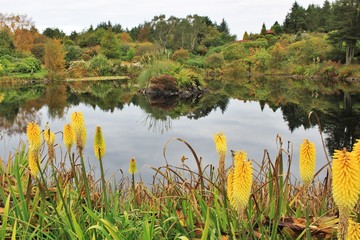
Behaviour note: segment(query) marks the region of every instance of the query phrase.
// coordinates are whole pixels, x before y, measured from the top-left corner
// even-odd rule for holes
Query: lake
[[[210,164],[217,165],[218,159],[213,139],[215,133],[222,132],[226,135],[229,150],[246,150],[248,158],[260,163],[263,158],[265,149],[269,152],[271,159],[275,160],[278,149],[277,135],[281,137],[284,149],[291,148],[293,160],[291,170],[294,176],[298,178],[298,159],[300,143],[306,138],[315,143],[317,151],[317,170],[327,163],[315,115],[311,117],[312,125],[308,119],[309,111],[315,111],[320,120],[326,146],[326,152],[330,156],[334,149],[345,147],[350,149],[355,140],[360,138],[360,93],[357,87],[350,85],[330,85],[326,83],[307,80],[262,78],[241,80],[223,83],[215,81],[209,83],[209,90],[200,97],[193,99],[151,99],[138,94],[133,86],[116,81],[88,82],[75,82],[0,86],[0,132],[1,136],[0,147],[0,155],[3,160],[7,159],[10,152],[15,152],[21,140],[26,142],[26,126],[28,121],[37,121],[43,129],[48,121],[53,132],[62,131],[64,125],[69,122],[71,113],[78,110],[83,113],[87,129],[87,144],[85,150],[85,158],[98,176],[99,166],[93,152],[93,139],[96,125],[102,127],[107,149],[104,159],[104,167],[109,177],[122,171],[126,177],[130,158],[136,157],[139,173],[145,182],[151,181],[154,172],[150,167],[158,167],[166,164],[163,154],[165,145],[168,164],[181,165],[181,156],[187,156],[186,163],[192,168],[196,169],[196,164],[189,149],[179,141],[168,141],[174,138],[181,138],[188,142],[203,160],[203,166]],[[61,133],[56,133],[57,159],[61,158],[60,147],[65,152]],[[227,157],[227,166],[231,165],[230,151]]]

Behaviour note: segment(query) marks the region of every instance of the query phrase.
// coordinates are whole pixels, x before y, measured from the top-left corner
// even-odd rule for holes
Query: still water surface
[[[277,136],[281,136],[285,150],[289,143],[293,159],[291,170],[294,176],[298,176],[298,166],[299,144],[306,138],[315,143],[317,150],[317,169],[321,168],[327,161],[322,146],[318,126],[303,125],[299,124],[294,128],[292,121],[300,121],[297,116],[301,116],[303,122],[307,122],[307,112],[303,111],[292,117],[296,120],[289,120],[289,114],[285,107],[280,105],[275,108],[273,103],[265,103],[260,101],[229,97],[225,95],[218,96],[210,108],[204,109],[205,100],[189,103],[192,107],[182,103],[184,107],[174,110],[175,105],[165,108],[163,103],[160,110],[145,98],[128,89],[125,91],[122,86],[118,86],[120,93],[114,93],[114,84],[108,89],[99,83],[92,89],[97,89],[98,93],[78,87],[82,91],[76,91],[76,86],[58,85],[50,91],[48,86],[43,86],[36,90],[31,87],[20,90],[25,92],[34,91],[38,93],[30,99],[26,99],[14,106],[15,116],[2,116],[0,155],[3,159],[7,159],[9,152],[14,152],[21,140],[26,142],[26,138],[24,126],[26,121],[35,120],[44,128],[47,121],[54,132],[62,131],[64,125],[69,122],[71,113],[78,110],[83,113],[87,129],[87,144],[85,150],[85,158],[93,168],[98,177],[99,164],[93,153],[93,142],[96,125],[102,126],[107,149],[104,159],[104,166],[108,177],[122,170],[126,177],[130,158],[135,157],[137,161],[138,171],[144,181],[151,182],[154,171],[150,167],[158,167],[165,164],[163,153],[166,144],[166,154],[168,162],[173,165],[180,165],[182,155],[188,156],[187,164],[195,170],[196,164],[188,148],[182,143],[178,141],[167,142],[173,138],[181,138],[188,142],[203,159],[203,166],[210,164],[217,165],[218,160],[213,140],[214,133],[223,132],[227,136],[228,150],[245,150],[248,154],[248,158],[260,163],[263,158],[265,149],[269,152],[271,159],[275,159],[278,148]],[[60,132],[56,135],[57,151],[64,150]],[[324,133],[325,140],[334,136],[333,132]],[[349,114],[351,119],[359,117],[356,111]],[[227,158],[227,167],[231,164],[230,151]],[[9,94],[16,90],[2,90],[5,95]],[[63,106],[53,105],[57,102],[63,102]],[[2,105],[1,114],[5,112],[5,105]],[[120,101],[114,96],[122,95]],[[112,102],[110,107],[104,103]],[[202,113],[198,115],[200,106]],[[357,94],[354,99],[359,99]]]

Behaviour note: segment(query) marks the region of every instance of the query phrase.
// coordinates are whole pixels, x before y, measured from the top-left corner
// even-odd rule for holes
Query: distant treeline
[[[204,56],[216,52],[216,48],[224,47],[236,41],[236,36],[231,33],[228,25],[224,18],[220,23],[213,22],[208,16],[190,15],[184,18],[180,18],[173,16],[167,17],[163,15],[156,16],[151,20],[130,29],[124,29],[119,23],[102,22],[95,26],[91,26],[80,32],[74,31],[67,35],[60,28],[46,28],[41,34],[27,15],[0,14],[0,74],[5,75],[12,72],[35,72],[39,70],[39,63],[35,59],[45,64],[46,44],[49,40],[58,39],[64,48],[65,62],[68,68],[73,61],[88,61],[100,54],[109,59],[115,59],[121,61],[128,61],[144,59],[144,55],[160,51],[166,54],[171,58],[171,54],[179,50],[186,50],[192,59],[193,55]],[[360,25],[360,0],[337,0],[333,2],[326,0],[322,6],[311,4],[306,8],[299,5],[295,0],[282,25],[276,21],[269,29],[264,24],[259,27],[259,33],[245,33],[241,41],[260,41],[266,40],[266,44],[255,45],[249,49],[249,55],[253,55],[262,49],[272,54],[269,49],[277,43],[285,47],[295,41],[303,40],[304,33],[308,34],[313,32],[325,34],[324,38],[333,47],[332,54],[319,59],[350,64],[359,53]],[[53,57],[62,55],[59,49],[58,53],[52,53]],[[223,54],[225,60],[229,57]],[[54,47],[48,46],[49,51]],[[311,44],[310,40],[304,44]],[[288,38],[287,42],[282,41]],[[26,61],[21,60],[27,57]]]

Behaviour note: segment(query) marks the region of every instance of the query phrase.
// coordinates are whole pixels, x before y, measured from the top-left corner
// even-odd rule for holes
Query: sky
[[[119,24],[124,28],[130,29],[152,19],[156,15],[164,14],[168,17],[172,16],[183,18],[191,14],[197,14],[201,16],[207,16],[214,22],[220,23],[224,19],[228,24],[231,34],[237,35],[237,39],[241,39],[245,31],[249,33],[259,33],[264,22],[268,30],[277,20],[281,25],[295,0],[203,0],[129,0],[125,1],[121,0],[50,0],[0,0],[0,13],[7,14],[26,14],[34,23],[41,33],[47,27],[53,28],[57,27],[69,35],[72,31],[80,32],[87,29],[91,25],[96,26],[101,22],[111,21],[112,24]],[[325,0],[296,0],[300,5],[306,8],[310,4],[316,4],[322,6]]]

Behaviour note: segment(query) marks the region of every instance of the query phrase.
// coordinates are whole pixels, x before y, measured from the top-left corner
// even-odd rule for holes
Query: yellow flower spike
[[[350,218],[347,233],[347,240],[356,240],[360,239],[360,223],[356,222],[355,222],[351,219]]]
[[[31,174],[35,177],[38,175],[39,171],[39,160],[40,158],[38,150],[34,150],[36,151],[30,149],[28,154],[29,166]]]
[[[49,129],[45,130],[43,133],[43,137],[45,141],[48,145],[53,145],[55,141],[55,134]]]
[[[221,132],[214,135],[214,140],[216,148],[217,153],[218,151],[219,157],[218,171],[219,177],[219,187],[224,183],[225,183],[226,178],[225,167],[225,158],[227,149],[226,136]]]
[[[216,146],[216,150],[220,156],[225,156],[227,151],[227,147],[226,136],[221,132],[214,135],[214,141]]]
[[[75,112],[71,114],[71,119],[72,125],[74,129],[76,136],[76,145],[80,155],[82,155],[82,153],[86,143],[86,129],[83,114],[80,112]]]
[[[232,206],[234,206],[233,189],[234,170],[233,166],[232,168],[230,168],[228,172],[227,183],[227,196],[229,201]]]
[[[30,146],[29,147],[34,151],[36,151],[40,149],[41,145],[41,133],[40,128],[38,124],[34,122],[29,122],[27,125],[27,138]]]
[[[97,159],[102,159],[105,153],[106,149],[106,145],[103,137],[102,130],[100,126],[97,126],[95,131],[94,144],[94,152]]]
[[[353,146],[352,154],[354,154],[354,157],[358,162],[360,165],[360,139],[357,139],[355,144]]]
[[[76,136],[76,143],[77,147],[80,152],[81,155],[82,153],[82,152],[85,146],[86,142],[86,130],[84,127]]]
[[[63,140],[64,144],[69,152],[70,152],[71,148],[75,143],[76,139],[76,134],[71,124],[66,124],[65,126],[64,124],[63,135]]]
[[[234,164],[235,166],[233,180],[233,197],[235,209],[241,211],[245,209],[248,203],[251,191],[252,183],[252,173],[253,171],[251,161],[247,161],[247,156],[245,151],[236,151],[234,155]]]
[[[132,157],[130,161],[129,168],[128,172],[131,174],[133,174],[137,172],[136,161],[134,157]]]
[[[71,115],[71,119],[72,125],[74,129],[77,134],[81,132],[85,127],[85,125],[84,118],[82,112],[73,112]]]
[[[307,139],[306,138],[300,146],[300,155],[299,164],[300,176],[305,185],[307,185],[311,183],[313,179],[315,171],[316,161],[316,151],[314,143],[311,142]]]
[[[358,163],[351,153],[344,148],[343,150],[335,150],[333,156],[332,173],[333,171],[332,191],[334,200],[340,211],[351,211],[354,207],[358,199],[360,191],[360,177],[359,173],[360,171],[360,167]]]

